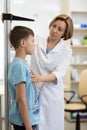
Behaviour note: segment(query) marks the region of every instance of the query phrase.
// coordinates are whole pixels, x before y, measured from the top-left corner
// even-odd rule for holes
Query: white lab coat
[[[31,68],[35,73],[39,74],[44,75],[48,74],[52,72],[56,75],[57,80],[57,84],[56,84],[52,82],[45,82],[41,84],[40,101],[41,99],[40,106],[40,121],[39,130],[64,130],[64,94],[62,78],[64,76],[70,62],[71,57],[72,53],[72,51],[69,47],[64,44],[63,44],[62,40],[57,44],[55,48],[51,50],[48,54],[46,54],[47,38],[43,38],[37,37],[35,41],[36,45],[37,43],[34,55],[31,58]]]

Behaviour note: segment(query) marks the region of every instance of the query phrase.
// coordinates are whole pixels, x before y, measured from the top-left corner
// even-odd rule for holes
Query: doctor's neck
[[[51,44],[55,46],[60,42],[60,39],[53,39],[49,37],[48,36],[47,43],[50,44]]]

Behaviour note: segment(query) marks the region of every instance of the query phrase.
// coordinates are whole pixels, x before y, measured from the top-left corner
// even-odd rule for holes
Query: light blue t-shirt
[[[20,111],[18,105],[18,103],[16,95],[16,85],[22,82],[25,82],[26,84],[26,100],[28,105],[28,109],[31,123],[31,125],[34,125],[39,124],[39,108],[37,99],[36,88],[34,84],[32,84],[31,79],[31,77],[29,67],[26,61],[27,60],[24,60],[20,58],[17,58],[16,56],[12,62],[9,67],[8,76],[8,86],[11,98],[11,106],[9,112],[9,121],[14,124],[22,126],[23,125],[23,121],[21,117]]]

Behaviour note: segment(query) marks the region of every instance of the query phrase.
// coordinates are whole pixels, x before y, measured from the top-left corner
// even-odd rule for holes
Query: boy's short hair
[[[66,28],[65,33],[62,38],[64,39],[62,40],[67,40],[72,37],[73,33],[73,22],[71,18],[67,15],[66,14],[62,14],[57,16],[50,22],[49,27],[50,28],[52,24],[56,22],[58,20],[64,21],[66,24]]]
[[[29,36],[30,35],[34,36],[34,34],[33,30],[27,27],[21,26],[16,26],[10,31],[9,38],[12,45],[15,49],[19,47],[20,40],[22,39],[26,39],[26,41]]]

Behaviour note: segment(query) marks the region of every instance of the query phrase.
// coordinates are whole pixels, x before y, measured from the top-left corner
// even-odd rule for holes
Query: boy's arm
[[[25,126],[26,130],[32,130],[32,127],[30,121],[29,115],[28,108],[26,100],[26,88],[25,83],[19,83],[21,84],[17,84],[16,87],[16,93],[18,101],[18,103],[21,115]]]

